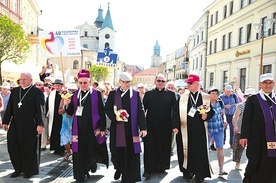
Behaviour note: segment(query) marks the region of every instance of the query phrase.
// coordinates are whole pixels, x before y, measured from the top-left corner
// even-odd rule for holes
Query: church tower
[[[95,21],[94,24],[97,28],[101,28],[104,20],[103,15],[103,11],[100,5],[100,8],[98,10],[98,16]]]
[[[110,3],[108,3],[108,9],[105,18],[99,31],[99,52],[103,52],[105,48],[109,47],[112,50],[110,51],[115,50],[115,30],[114,30],[111,16],[110,11]]]
[[[158,41],[159,40],[157,40],[154,47],[153,52],[153,56],[151,56],[151,67],[156,67],[162,63],[162,56],[160,56],[160,47]]]

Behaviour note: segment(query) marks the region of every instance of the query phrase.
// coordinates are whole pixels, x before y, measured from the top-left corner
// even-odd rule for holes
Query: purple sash
[[[137,107],[138,103],[137,99],[138,95],[138,92],[133,90],[132,89],[133,95],[130,99],[131,110],[130,113],[131,123],[133,140],[134,152],[136,153],[140,153],[141,151],[140,141],[138,125],[138,117],[137,119],[138,111]],[[116,147],[126,147],[126,143],[125,130],[124,122],[117,122],[116,129]],[[119,87],[115,93],[115,105],[117,106],[117,110],[118,110],[122,109],[122,105],[121,94]]]
[[[98,97],[97,90],[93,89],[92,88],[91,101],[91,115],[92,119],[93,133],[95,130],[99,130],[100,124],[99,125],[100,119],[100,117],[98,109]],[[78,152],[78,119],[76,115],[74,115],[73,125],[72,128],[72,148],[73,152]],[[73,100],[74,110],[74,114],[76,113],[77,108],[78,104],[78,100],[77,96],[79,92],[79,90],[78,89],[75,93],[74,91]],[[102,144],[106,139],[99,134],[96,137],[98,144]]]
[[[276,142],[275,133],[274,122],[272,117],[272,113],[275,121],[276,117],[276,112],[275,114],[276,109],[276,105],[272,102],[272,112],[270,109],[268,102],[262,99],[259,93],[256,95],[260,104],[264,116],[265,122],[266,132],[266,136],[268,155],[270,157],[276,157]]]

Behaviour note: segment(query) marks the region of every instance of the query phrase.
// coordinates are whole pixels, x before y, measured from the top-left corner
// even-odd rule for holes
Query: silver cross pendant
[[[18,108],[20,108],[22,104],[21,100],[18,104]]]

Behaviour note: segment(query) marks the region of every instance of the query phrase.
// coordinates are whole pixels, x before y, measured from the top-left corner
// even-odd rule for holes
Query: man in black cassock
[[[16,87],[11,91],[11,95],[8,104],[7,109],[4,116],[3,123],[3,128],[5,131],[8,130],[7,135],[7,144],[8,150],[12,164],[15,170],[10,176],[13,178],[19,176],[23,171],[24,175],[24,178],[28,178],[39,173],[40,155],[40,135],[43,131],[44,127],[42,117],[44,114],[44,96],[40,89],[36,88],[32,83],[32,77],[30,73],[22,73],[20,76],[20,87]]]
[[[276,100],[275,93],[273,93],[273,89],[275,84],[274,76],[270,73],[260,75],[260,83],[261,90],[255,95],[251,96],[247,99],[244,111],[242,122],[241,135],[240,143],[244,148],[247,144],[246,155],[249,161],[245,170],[243,182],[246,183],[260,183],[258,182],[275,183],[276,181],[276,135]]]
[[[140,135],[143,139],[147,134],[146,129],[145,115],[140,98],[139,93],[135,91],[130,87],[132,78],[130,74],[126,72],[122,72],[119,77],[120,86],[117,90],[111,91],[108,96],[107,101],[105,105],[105,111],[108,116],[111,120],[110,135],[110,142],[111,160],[114,165],[116,171],[114,175],[114,179],[117,180],[122,176],[122,183],[133,183],[141,180],[140,165],[140,155],[141,151],[140,140]],[[120,110],[125,110],[128,115],[123,119],[119,117],[119,113],[115,113]]]
[[[84,182],[85,178],[89,178],[90,176],[89,171],[95,173],[97,169],[97,163],[104,163],[108,169],[108,157],[106,141],[105,133],[106,127],[106,118],[103,105],[101,92],[95,89],[90,86],[90,72],[85,69],[81,69],[78,74],[78,78],[79,90],[75,91],[71,99],[64,99],[64,103],[66,107],[67,105],[66,112],[68,115],[73,116],[72,135],[73,166],[73,170],[74,178],[79,182]]]
[[[150,179],[151,173],[160,173],[170,168],[171,147],[172,131],[172,111],[176,101],[175,93],[164,88],[166,84],[165,75],[159,74],[156,77],[155,82],[156,88],[152,90],[146,92],[143,99],[144,108],[146,112],[147,135],[144,139],[144,172],[143,176]]]
[[[207,94],[199,92],[200,85],[199,82],[200,80],[198,75],[190,74],[187,81],[189,91],[181,96],[174,108],[173,117],[173,130],[176,134],[177,150],[179,166],[181,172],[183,172],[183,179],[191,179],[195,174],[195,181],[198,183],[204,182],[204,177],[211,177],[210,172],[209,161],[208,157],[207,134],[208,136],[207,129],[206,120],[210,119],[213,116],[214,112],[211,107],[210,102],[210,96]],[[204,105],[209,109],[201,115],[197,108],[201,106]]]

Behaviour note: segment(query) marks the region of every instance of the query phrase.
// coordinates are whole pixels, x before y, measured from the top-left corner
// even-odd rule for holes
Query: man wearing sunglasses
[[[145,114],[139,94],[139,93],[131,88],[131,83],[132,77],[130,73],[126,72],[122,72],[119,77],[119,81],[120,87],[116,90],[111,91],[108,96],[105,106],[105,111],[108,116],[111,120],[110,133],[110,142],[111,160],[113,163],[116,170],[114,175],[114,179],[117,180],[122,176],[122,182],[136,182],[141,181],[140,164],[140,155],[141,151],[140,140],[140,135],[143,139],[147,134],[146,127]]]
[[[207,134],[208,132],[205,124],[207,120],[213,116],[214,112],[210,104],[210,98],[209,94],[202,93],[199,91],[200,87],[200,79],[198,75],[194,74],[190,74],[187,80],[189,92],[182,95],[175,106],[173,113],[173,125],[172,123],[173,131],[177,134],[176,136],[178,159],[180,171],[183,172],[183,179],[191,179],[195,174],[195,182],[199,183],[204,182],[204,177],[211,177],[209,166],[208,154],[207,139]],[[199,110],[204,107],[205,110]]]
[[[95,173],[97,169],[97,163],[101,163],[106,165],[108,168],[108,157],[105,133],[106,127],[106,117],[104,112],[104,108],[102,100],[102,96],[101,92],[93,88],[90,84],[90,72],[85,69],[81,69],[77,74],[78,79],[79,89],[74,92],[73,96],[69,99],[64,99],[64,105],[67,106],[65,111],[69,116],[73,116],[72,135],[73,166],[73,170],[74,178],[79,182],[84,182],[85,178],[90,178],[89,170],[91,173]]]
[[[247,146],[246,154],[248,159],[248,163],[244,175],[243,183],[248,183],[263,182],[272,183],[276,182],[276,176],[275,172],[276,168],[276,139],[275,135],[276,129],[276,100],[275,93],[273,93],[275,82],[274,75],[270,73],[260,75],[259,82],[261,89],[257,94],[249,96],[246,102],[242,119],[241,136],[240,143],[243,147]]]
[[[172,121],[172,111],[176,101],[175,93],[169,90],[165,89],[166,84],[166,80],[164,74],[157,74],[155,81],[156,88],[152,90],[146,92],[143,101],[144,107],[146,112],[146,116],[148,135],[144,139],[144,172],[143,177],[150,178],[151,173],[163,173],[165,170],[170,168],[171,147],[172,133],[171,125]]]

